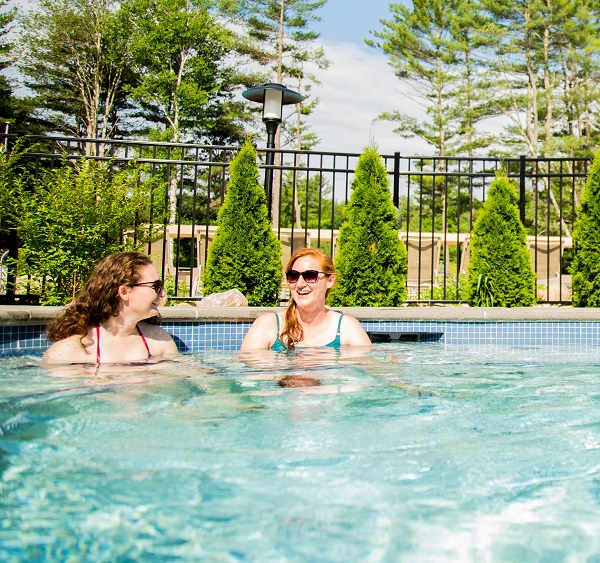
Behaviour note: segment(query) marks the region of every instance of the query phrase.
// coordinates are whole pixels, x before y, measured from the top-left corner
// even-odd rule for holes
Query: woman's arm
[[[357,319],[349,315],[344,315],[342,319],[340,339],[341,345],[369,347],[371,346],[371,342],[368,336]]]
[[[258,317],[251,326],[244,338],[240,350],[247,351],[264,349],[268,349],[274,343],[277,336],[277,324],[275,314],[267,313]]]

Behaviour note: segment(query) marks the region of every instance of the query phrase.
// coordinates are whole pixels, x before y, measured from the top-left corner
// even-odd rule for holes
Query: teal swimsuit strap
[[[340,314],[337,331],[336,336],[340,336],[341,326],[342,319],[344,315],[345,314]]]
[[[281,341],[280,336],[280,324],[279,317],[277,313],[274,313],[276,318],[277,326],[277,331],[276,338],[274,342],[270,347],[271,350],[278,351],[282,351],[286,350],[286,348]]]

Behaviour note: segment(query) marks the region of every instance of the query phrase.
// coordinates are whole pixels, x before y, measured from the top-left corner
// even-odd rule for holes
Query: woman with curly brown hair
[[[327,295],[335,283],[336,273],[331,258],[320,249],[312,248],[302,248],[293,254],[287,265],[286,275],[290,288],[290,302],[285,313],[267,313],[257,318],[243,339],[241,350],[246,351],[262,349],[271,349],[277,351],[296,348],[324,346],[334,348],[342,346],[371,346],[370,339],[358,321],[353,317],[330,310],[325,306]]]
[[[47,337],[54,342],[43,357],[49,363],[109,363],[130,363],[177,354],[177,348],[172,338],[164,329],[148,323],[159,318],[158,305],[164,296],[163,283],[148,256],[137,252],[123,252],[107,256],[95,268],[83,289],[72,303],[66,306],[48,328]]]

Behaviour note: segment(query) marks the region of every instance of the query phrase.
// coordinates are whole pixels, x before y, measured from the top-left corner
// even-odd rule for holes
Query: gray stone
[[[235,288],[222,293],[216,293],[208,295],[196,304],[197,307],[248,307],[248,302],[244,295],[239,290]]]

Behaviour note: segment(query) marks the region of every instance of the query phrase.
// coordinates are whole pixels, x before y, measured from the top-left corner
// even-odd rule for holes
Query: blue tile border
[[[360,324],[369,332],[444,333],[439,342],[454,345],[479,345],[484,344],[514,347],[552,346],[564,348],[600,347],[600,321],[503,321],[499,322],[459,321],[364,320]],[[162,322],[162,326],[173,335],[181,351],[190,352],[215,349],[222,350],[238,350],[244,335],[251,325],[251,321],[178,321],[176,322]],[[17,355],[28,353],[39,355],[49,346],[45,336],[45,325],[0,326],[0,356]]]

